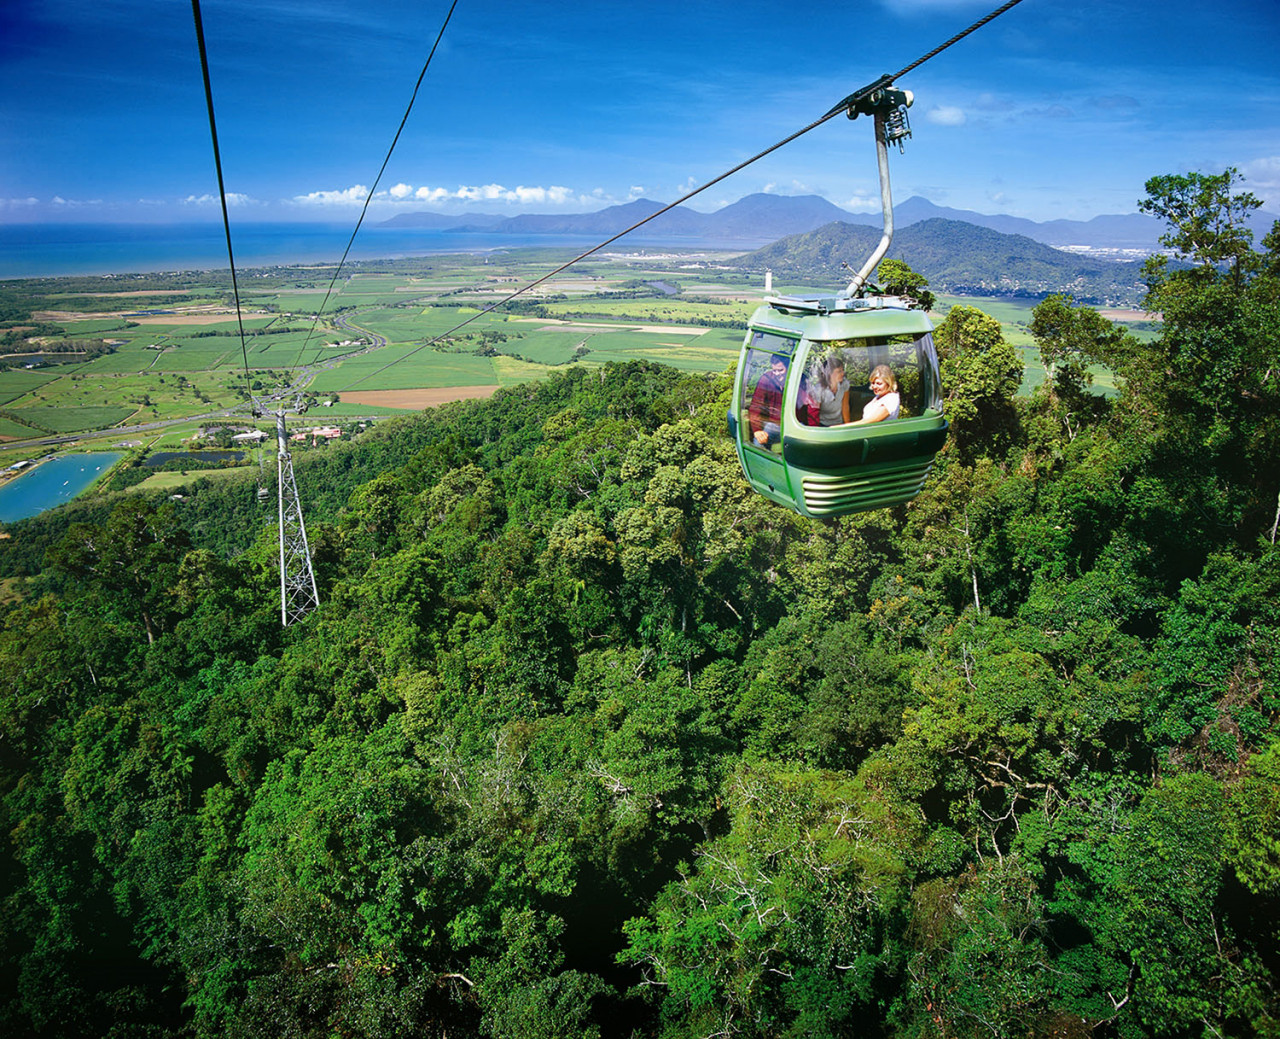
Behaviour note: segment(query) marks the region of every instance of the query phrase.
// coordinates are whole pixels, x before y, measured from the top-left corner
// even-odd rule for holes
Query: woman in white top
[[[890,366],[881,364],[875,367],[871,372],[869,384],[874,397],[864,407],[861,422],[865,423],[882,421],[886,419],[895,419],[899,416],[900,400],[896,378]]]

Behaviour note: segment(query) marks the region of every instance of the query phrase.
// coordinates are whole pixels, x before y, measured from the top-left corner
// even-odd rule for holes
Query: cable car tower
[[[282,626],[286,627],[304,618],[306,614],[320,604],[306,532],[301,503],[294,475],[285,420],[286,411],[281,408],[276,411],[278,474],[278,501],[279,557]]]
[[[282,627],[298,621],[320,604],[289,449],[284,407],[277,409],[279,553]],[[201,66],[218,187],[227,246],[230,276],[234,296],[247,388],[252,385],[247,354],[227,203],[202,18],[199,0],[191,0]],[[250,412],[256,418],[266,413],[256,398],[251,398]],[[267,498],[267,493],[260,480],[258,491],[258,499]],[[297,403],[298,412],[307,410],[300,398]]]

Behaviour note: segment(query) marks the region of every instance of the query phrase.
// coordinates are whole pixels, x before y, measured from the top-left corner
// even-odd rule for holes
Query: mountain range
[[[965,295],[1042,297],[1053,292],[1070,292],[1078,301],[1094,305],[1135,306],[1145,292],[1141,260],[1117,261],[1056,249],[1023,235],[1009,234],[957,220],[933,218],[913,223],[894,234],[888,257],[901,260],[926,277],[933,291]],[[736,265],[747,271],[772,270],[776,280],[844,287],[876,246],[881,236],[880,228],[835,221],[808,233],[790,236],[737,258]]]
[[[757,193],[708,214],[680,206],[647,223],[642,231],[644,237],[691,238],[708,241],[762,244],[790,235],[807,233],[833,222],[881,227],[881,213],[853,213],[815,195],[787,196]],[[897,233],[917,223],[938,219],[962,222],[1006,234],[1019,235],[1048,246],[1081,250],[1153,252],[1158,249],[1163,222],[1140,213],[1099,216],[1087,221],[1061,220],[1038,222],[1022,218],[941,207],[915,195],[893,208]],[[424,212],[400,214],[378,226],[444,231],[525,234],[580,234],[590,236],[610,236],[625,230],[663,208],[663,204],[646,198],[589,213],[567,214],[529,214],[513,217],[485,214],[445,215]],[[1280,216],[1258,211],[1249,223],[1259,239]]]

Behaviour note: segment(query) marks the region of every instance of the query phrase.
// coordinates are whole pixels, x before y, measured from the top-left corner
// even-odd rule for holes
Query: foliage
[[[936,299],[933,293],[928,290],[928,280],[901,260],[893,259],[885,259],[877,266],[878,276],[884,284],[884,291],[892,295],[899,295],[912,298],[916,306],[926,311],[932,310]]]
[[[816,524],[749,494],[723,427],[732,375],[687,375],[647,362],[566,369],[545,381],[398,420],[298,464],[322,603],[303,623],[279,629],[273,532],[261,522],[253,486],[194,481],[182,503],[119,494],[16,529],[10,560],[30,581],[5,609],[0,637],[0,832],[5,833],[0,1027],[10,1036],[464,1037],[947,1036],[1273,1037],[1280,1028],[1275,945],[1280,932],[1280,560],[1271,535],[1276,499],[1276,239],[1257,254],[1196,237],[1212,264],[1154,272],[1150,290],[1166,319],[1157,339],[1138,343],[1068,297],[1047,299],[1031,322],[1053,380],[1031,399],[1017,396],[1022,364],[988,315],[956,306],[937,331],[953,435],[922,494],[907,506]],[[1199,234],[1215,201],[1161,182]],[[1090,392],[1099,365],[1117,376],[1115,397]]]

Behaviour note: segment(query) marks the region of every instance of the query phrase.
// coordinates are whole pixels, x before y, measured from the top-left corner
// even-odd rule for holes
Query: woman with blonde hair
[[[864,407],[861,422],[866,423],[898,418],[900,407],[900,398],[896,376],[888,365],[882,364],[876,366],[870,374],[869,385],[874,396]]]

